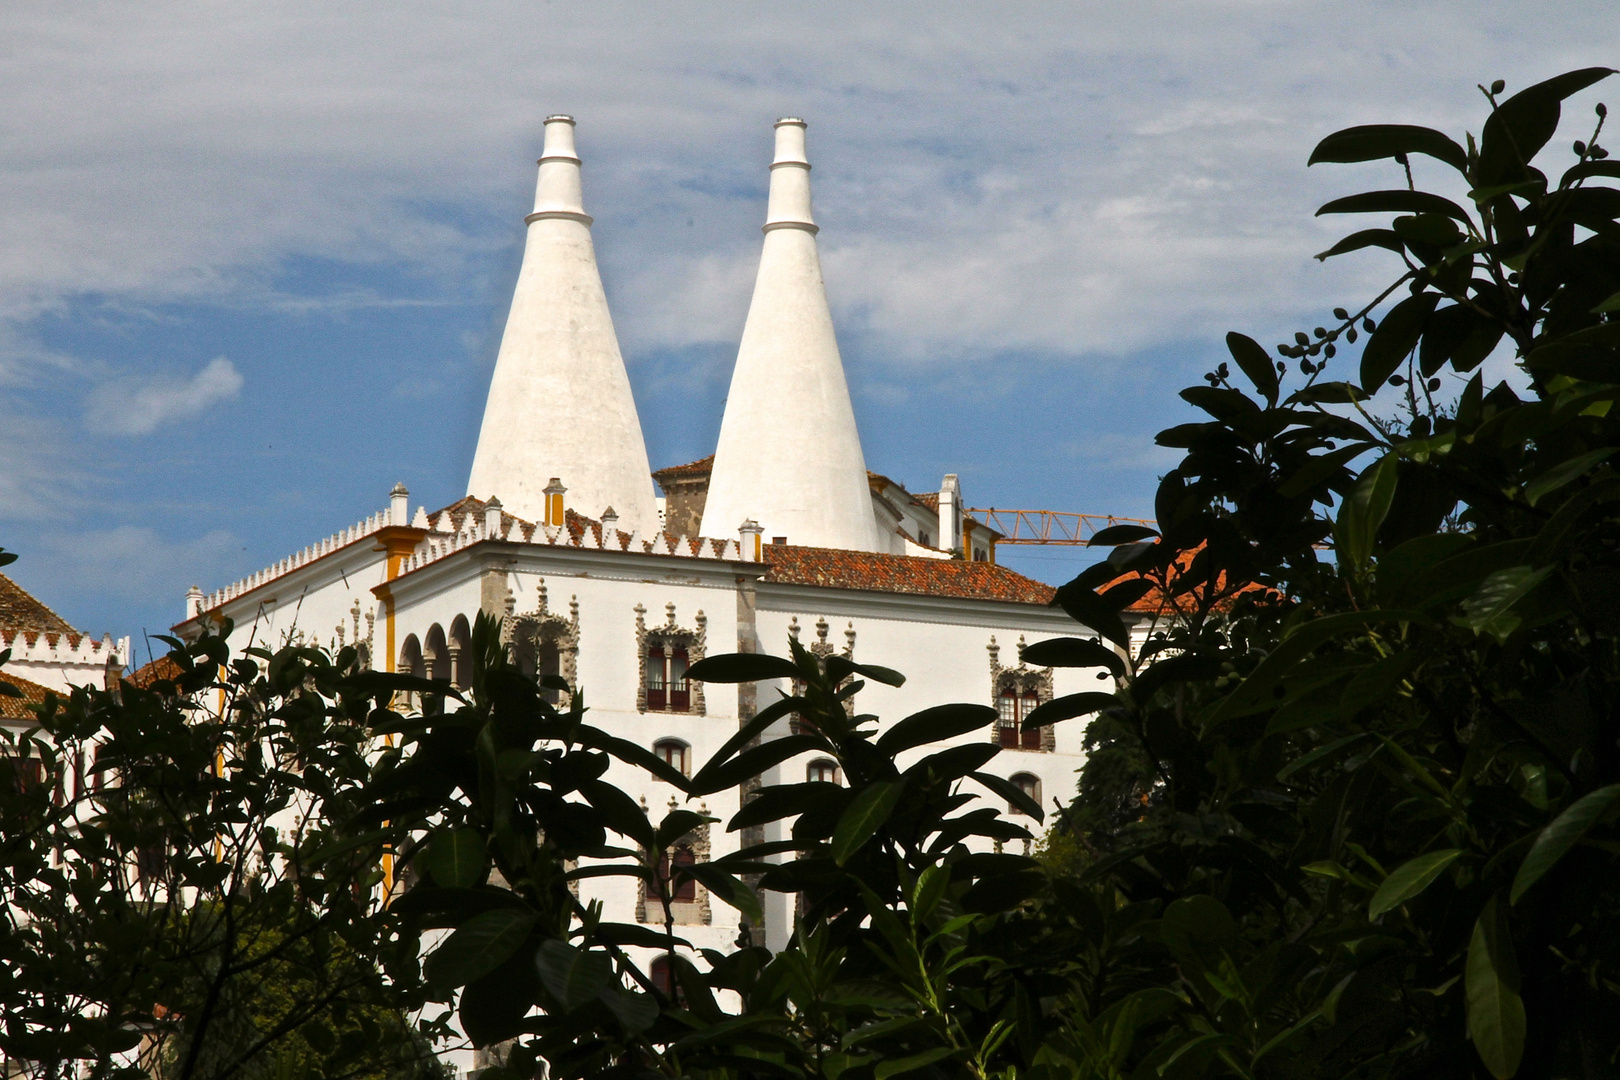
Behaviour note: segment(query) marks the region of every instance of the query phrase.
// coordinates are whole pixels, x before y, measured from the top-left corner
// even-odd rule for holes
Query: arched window
[[[823,782],[835,784],[841,784],[841,772],[836,762],[828,758],[822,758],[811,761],[807,767],[807,780],[813,782]]]
[[[425,677],[425,669],[422,650],[419,640],[416,635],[412,634],[407,636],[402,644],[398,664],[398,671],[420,677]]]
[[[683,775],[690,776],[690,748],[685,742],[675,739],[664,739],[654,743],[654,752],[664,761]]]
[[[420,642],[416,635],[412,634],[406,637],[401,647],[397,669],[401,673],[425,678],[426,667]],[[394,695],[394,708],[406,710],[413,708],[423,709],[423,703],[418,695],[400,692]]]
[[[660,862],[658,877],[661,887],[671,882],[674,872],[683,867],[693,865],[696,861],[695,855],[690,847],[683,844],[675,848],[672,852],[666,851]],[[682,877],[674,881],[671,899],[673,903],[691,903],[696,901],[696,882],[690,877]]]
[[[659,954],[652,959],[648,971],[649,977],[656,988],[665,994],[673,998],[677,992],[668,954]]]
[[[422,654],[426,677],[438,682],[451,683],[452,675],[448,644],[442,626],[436,623],[429,628],[422,649]],[[426,696],[423,702],[424,712],[437,714],[443,711],[443,695],[432,694]]]
[[[1010,778],[1011,782],[1039,806],[1041,802],[1041,784],[1039,778],[1032,774],[1026,773],[1016,774]],[[1014,815],[1022,815],[1026,812],[1009,803],[1008,813]]]
[[[459,689],[465,690],[471,687],[471,666],[472,648],[469,624],[465,615],[457,615],[450,628],[448,645],[451,664],[451,682]]]

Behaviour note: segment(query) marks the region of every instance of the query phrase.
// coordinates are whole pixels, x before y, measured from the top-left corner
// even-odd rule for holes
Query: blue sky
[[[1152,444],[1155,431],[1185,418],[1174,393],[1219,360],[1228,328],[1274,341],[1363,294],[1380,275],[1377,259],[1313,262],[1342,227],[1310,216],[1327,197],[1391,179],[1374,166],[1304,168],[1319,137],[1354,122],[1419,122],[1459,132],[1484,116],[1475,83],[1503,77],[1513,89],[1572,67],[1620,61],[1620,25],[1609,4],[1406,4],[1277,2],[975,5],[845,4],[181,4],[16,4],[0,10],[0,146],[0,545],[24,555],[9,571],[84,630],[140,635],[178,619],[188,583],[217,588],[381,507],[396,479],[431,508],[460,496],[517,266],[544,114],[574,113],[601,265],[655,468],[711,453],[758,253],[773,118],[807,116],[824,264],[869,465],[921,490],[958,471],[970,503],[1146,516],[1156,476],[1175,460]],[[1005,553],[1020,569],[1056,582],[1074,572],[1084,553],[1048,548]],[[1572,103],[1560,143],[1586,135],[1593,93]]]

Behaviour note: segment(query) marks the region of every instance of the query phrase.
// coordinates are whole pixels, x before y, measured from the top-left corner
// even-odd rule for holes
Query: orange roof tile
[[[158,681],[172,681],[178,678],[183,672],[181,668],[166,656],[151,661],[128,676],[126,681],[140,688],[148,688]]]
[[[714,460],[713,454],[693,462],[666,467],[652,473],[652,478],[662,486],[666,479],[672,480],[690,477],[704,476],[711,473]]]
[[[1004,567],[987,562],[939,559],[787,545],[767,545],[763,559],[771,567],[763,579],[767,582],[903,594],[922,595],[1046,605],[1050,602],[1056,590]]]
[[[33,721],[37,718],[36,713],[29,706],[44,704],[47,695],[63,696],[60,692],[19,676],[0,671],[0,680],[10,684],[23,692],[23,697],[0,696],[0,719]]]
[[[1209,585],[1201,583],[1187,592],[1168,597],[1157,585],[1123,610],[1129,612],[1159,616],[1178,614],[1189,614],[1195,611],[1209,590]],[[1267,586],[1252,582],[1230,587],[1226,573],[1222,571],[1217,576],[1213,596],[1215,610],[1227,610],[1238,595],[1265,592],[1280,596]],[[1197,547],[1179,553],[1170,568],[1166,580],[1173,586],[1178,576],[1190,568],[1194,559],[1205,546],[1200,543]],[[1142,576],[1133,570],[1110,581],[1098,591],[1103,591],[1116,585],[1138,579]]]

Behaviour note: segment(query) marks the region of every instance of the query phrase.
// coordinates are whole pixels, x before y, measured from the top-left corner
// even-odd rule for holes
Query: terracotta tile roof
[[[767,545],[763,559],[771,567],[762,580],[769,582],[902,594],[922,595],[1046,605],[1050,602],[1056,590],[1004,567],[987,562],[975,562],[783,545]]]
[[[1194,612],[1209,590],[1208,584],[1199,584],[1187,592],[1171,597],[1156,585],[1140,598],[1123,609],[1127,612],[1163,617]],[[1251,581],[1234,587],[1229,586],[1227,574],[1223,571],[1218,574],[1215,584],[1213,609],[1228,610],[1238,595],[1262,592],[1277,595],[1273,589]],[[1169,569],[1167,581],[1173,588],[1179,576],[1187,571],[1204,545],[1200,543],[1197,547],[1181,552]],[[1140,574],[1131,572],[1109,581],[1100,591],[1141,578]]]
[[[23,692],[23,697],[0,696],[0,719],[32,721],[36,719],[36,713],[28,706],[44,704],[47,695],[62,696],[60,692],[19,676],[0,671],[0,680],[10,684]]]
[[[128,676],[126,681],[140,688],[148,688],[158,681],[173,681],[183,673],[181,668],[166,656],[151,661]]]
[[[57,614],[6,576],[0,573],[0,628],[70,635],[76,637],[83,636]]]
[[[662,486],[666,480],[673,480],[691,477],[698,477],[705,476],[711,473],[715,455],[711,455],[687,464],[670,466],[652,473],[652,478]]]

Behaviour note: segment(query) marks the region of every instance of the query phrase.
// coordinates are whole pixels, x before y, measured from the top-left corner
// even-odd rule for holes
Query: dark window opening
[[[1039,779],[1031,774],[1023,773],[1012,776],[1011,782],[1020,790],[1038,805],[1041,800],[1041,787]],[[1025,811],[1009,803],[1009,813],[1015,815],[1023,815]]]
[[[667,705],[665,675],[665,652],[661,645],[655,645],[648,648],[646,670],[646,694],[647,708],[651,710],[664,710]]]
[[[670,887],[673,874],[681,868],[693,865],[696,861],[695,856],[690,847],[682,845],[669,852],[665,852],[660,861],[657,876],[661,892],[665,887]],[[676,903],[691,903],[696,901],[696,883],[691,877],[683,876],[673,882],[671,900]]]
[[[537,681],[541,681],[541,697],[554,706],[560,703],[561,692],[554,688],[543,685],[543,681],[547,675],[561,678],[561,661],[558,646],[553,642],[542,642],[538,648],[536,671]]]
[[[38,790],[45,783],[45,771],[43,759],[27,756],[9,756],[9,778],[15,790],[22,793],[26,793]]]
[[[653,958],[649,966],[648,973],[652,982],[657,989],[679,1003],[683,999],[673,973],[668,954],[661,954]]]

